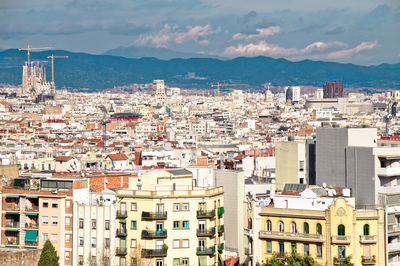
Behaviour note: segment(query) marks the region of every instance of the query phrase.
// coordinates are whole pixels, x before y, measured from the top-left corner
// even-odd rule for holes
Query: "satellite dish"
[[[326,188],[327,186],[328,185],[324,182],[322,185],[323,188]]]

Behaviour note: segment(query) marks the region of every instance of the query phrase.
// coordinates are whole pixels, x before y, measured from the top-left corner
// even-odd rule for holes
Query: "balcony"
[[[365,265],[375,265],[376,263],[375,254],[374,256],[370,257],[372,256],[362,256],[362,264]]]
[[[208,229],[198,229],[197,232],[197,236],[200,237],[214,237],[214,236],[216,232],[216,231],[215,227],[211,227],[213,228],[206,230]]]
[[[215,250],[215,246],[214,246],[210,248],[200,247],[198,247],[197,250],[196,254],[199,256],[204,255],[214,256]]]
[[[6,221],[5,226],[5,227],[12,228],[18,228],[20,227],[20,223],[18,222],[12,222]]]
[[[338,265],[340,262],[345,260],[344,256],[343,258],[334,257],[333,259],[333,263],[334,265]]]
[[[117,237],[126,237],[127,235],[127,230],[125,229],[117,229],[116,232]]]
[[[34,229],[38,229],[38,224],[34,223],[25,223],[25,228]]]
[[[142,234],[141,234],[143,239],[160,239],[167,238],[167,230],[158,230],[154,231],[146,230],[142,230]]]
[[[28,208],[28,205],[25,209],[26,212],[39,212],[39,207],[37,206],[29,206]]]
[[[394,236],[400,235],[400,224],[394,224],[392,225],[388,225],[388,235],[389,237]]]
[[[223,213],[224,215],[224,207],[219,207],[218,210],[218,214],[220,217]]]
[[[361,235],[360,238],[360,243],[363,244],[375,244],[377,241],[377,236],[375,235]]]
[[[5,244],[8,245],[19,245],[19,241],[18,238],[15,238],[7,237],[6,241],[5,239]]]
[[[314,234],[294,233],[285,232],[267,231],[260,231],[259,233],[259,237],[260,239],[273,240],[283,240],[300,242],[304,242],[323,243],[324,241],[324,236],[322,235]]]
[[[128,217],[127,212],[128,211],[125,211],[117,210],[116,217],[118,219],[126,219]]]
[[[224,243],[220,243],[218,246],[218,250],[219,252],[223,252],[224,248]]]
[[[17,204],[9,204],[7,205],[6,206],[6,211],[19,211],[20,209],[19,205]]]
[[[32,247],[37,247],[38,246],[38,242],[36,241],[25,241],[25,246]]]
[[[332,244],[350,244],[351,240],[349,236],[332,236]]]
[[[220,234],[224,233],[224,225],[220,225],[218,228],[218,233]]]
[[[385,194],[396,194],[400,193],[400,186],[398,185],[394,186],[390,186],[386,187],[384,186],[380,186],[378,189],[378,193]]]
[[[287,255],[283,252],[276,252],[274,253],[273,254],[273,255],[276,259],[283,260],[285,259],[285,255]]]
[[[396,253],[400,252],[400,242],[396,242],[394,243],[389,243],[387,246],[388,253]]]
[[[253,230],[252,229],[244,228],[244,235],[246,235],[248,237],[253,238],[254,236]]]
[[[396,167],[390,168],[391,167],[387,167],[385,168],[378,168],[377,171],[377,175],[382,176],[393,176],[400,175],[400,167]]]
[[[116,255],[119,256],[123,256],[127,255],[127,248],[125,247],[117,247],[116,250]]]
[[[206,212],[208,211],[199,210],[198,212],[197,210],[197,218],[200,219],[207,218],[205,219],[210,219],[214,218],[216,214],[215,211],[215,210],[210,211]]]
[[[164,212],[142,212],[142,220],[166,220],[167,218],[167,213],[166,211]]]
[[[162,248],[160,249],[142,249],[142,257],[147,258],[162,257],[166,257],[167,255],[167,249],[162,249]]]

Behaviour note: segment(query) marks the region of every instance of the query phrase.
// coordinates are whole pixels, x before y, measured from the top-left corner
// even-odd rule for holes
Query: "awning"
[[[25,235],[25,242],[35,242],[37,241],[38,231],[28,230],[26,230]]]
[[[38,199],[37,198],[39,197],[37,196],[26,196],[26,198]]]
[[[207,262],[207,258],[205,257],[200,257],[199,260],[199,266],[208,266]]]
[[[17,195],[6,195],[6,198],[19,198],[19,196]]]
[[[30,215],[35,216],[39,214],[37,213],[25,213],[26,215]]]
[[[13,215],[19,215],[19,213],[17,212],[6,212],[6,214]]]
[[[20,230],[18,229],[5,229],[6,231],[17,232]]]
[[[126,220],[121,220],[118,222],[126,224]]]

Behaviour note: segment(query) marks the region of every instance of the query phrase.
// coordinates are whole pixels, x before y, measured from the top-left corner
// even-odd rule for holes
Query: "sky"
[[[231,58],[242,56],[267,56],[277,58],[284,58],[295,61],[308,59],[360,64],[365,65],[400,62],[400,0],[264,0],[77,0],[0,0],[0,48],[4,49],[26,47],[29,43],[31,47],[50,46],[71,51],[101,54],[111,49],[123,46],[140,46],[169,49],[183,52],[207,54]]]

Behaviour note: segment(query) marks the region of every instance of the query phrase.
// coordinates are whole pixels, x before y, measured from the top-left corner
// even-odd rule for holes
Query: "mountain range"
[[[298,85],[305,85],[322,86],[326,81],[335,80],[341,80],[345,87],[367,87],[400,89],[400,63],[394,64],[383,64],[375,66],[359,66],[359,65],[307,60],[296,62],[289,61],[285,59],[275,59],[267,57],[242,57],[226,60],[211,58],[196,58],[163,60],[152,57],[138,58],[129,58],[118,56],[77,53],[61,50],[52,50],[54,51],[31,52],[31,60],[47,60],[48,55],[68,55],[69,59],[55,59],[55,80],[57,87],[63,87],[80,89],[85,88],[94,91],[117,86],[124,86],[134,83],[148,83],[155,79],[164,79],[168,85],[180,85],[189,87],[210,88],[210,83],[220,82],[231,83],[244,83],[255,87],[268,82],[275,86]],[[17,85],[21,84],[22,74],[22,66],[27,58],[26,51],[19,51],[15,49],[9,49],[0,52],[0,83]],[[187,72],[194,72],[197,77],[204,77],[200,79],[188,79]],[[49,61],[46,65],[47,77],[51,72],[51,64]]]

